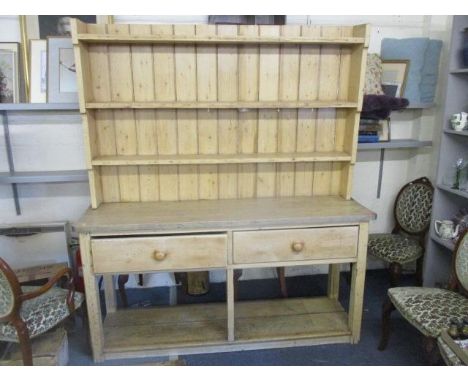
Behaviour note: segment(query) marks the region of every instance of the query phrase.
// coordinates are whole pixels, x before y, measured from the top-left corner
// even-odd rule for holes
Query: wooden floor
[[[318,298],[302,298],[236,302],[235,307],[235,342],[227,342],[227,305],[222,303],[192,304],[157,308],[120,310],[107,316],[104,322],[105,353],[138,351],[154,349],[165,349],[175,347],[221,345],[245,343],[252,341],[273,341],[289,339],[306,339],[333,336],[346,336],[350,335],[346,313],[340,303],[325,297]]]

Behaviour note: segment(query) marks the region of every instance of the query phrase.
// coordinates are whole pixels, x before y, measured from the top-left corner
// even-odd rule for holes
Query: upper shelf
[[[115,35],[103,34],[77,34],[77,40],[82,42],[91,43],[128,44],[224,44],[293,44],[334,45],[357,45],[366,43],[366,39],[362,37],[341,37],[337,38],[315,37],[287,37],[283,36],[277,37],[262,36],[257,37],[249,36],[208,36],[182,35],[178,36],[168,35],[127,35],[119,34]]]
[[[247,101],[223,102],[211,101],[207,102],[189,101],[164,101],[162,102],[90,102],[86,103],[86,109],[279,109],[302,108],[357,108],[358,104],[356,102],[338,101]]]
[[[444,133],[468,137],[468,130],[458,131],[451,129],[444,129]]]
[[[0,111],[58,111],[62,110],[69,111],[78,111],[79,107],[78,103],[0,103]]]

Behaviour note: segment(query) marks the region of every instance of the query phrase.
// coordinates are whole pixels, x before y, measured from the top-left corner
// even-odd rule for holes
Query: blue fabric
[[[429,43],[429,38],[392,39],[388,38],[382,40],[381,53],[382,60],[410,60],[409,68],[403,97],[408,99],[411,104],[417,104],[421,103],[421,97],[420,86],[422,78],[422,72],[425,61],[426,53]]]
[[[442,45],[442,40],[429,40],[428,46],[426,52],[424,65],[422,69],[422,76],[420,85],[421,103],[430,103],[434,102],[435,95],[438,77],[439,67],[439,63]]]

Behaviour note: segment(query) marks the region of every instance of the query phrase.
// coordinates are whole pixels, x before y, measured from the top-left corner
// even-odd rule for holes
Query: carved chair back
[[[403,231],[408,234],[413,235],[420,236],[426,233],[429,228],[432,208],[432,202],[434,189],[430,181],[426,177],[422,177],[407,184],[402,188],[397,196],[394,207],[394,214],[396,225],[394,232]]]
[[[454,254],[453,267],[453,275],[455,280],[457,284],[458,289],[464,294],[468,296],[468,231],[465,231],[461,236],[457,243]]]
[[[14,272],[4,260],[0,256],[0,321],[8,321],[15,316],[20,306],[21,302],[19,298],[21,294],[21,286]]]

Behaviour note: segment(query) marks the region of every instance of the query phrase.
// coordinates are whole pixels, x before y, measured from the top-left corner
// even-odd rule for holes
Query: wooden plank
[[[134,98],[136,102],[145,102],[155,100],[153,60],[152,45],[131,45],[132,73],[134,91]],[[137,153],[143,155],[157,154],[157,136],[155,120],[155,111],[151,110],[136,110],[135,113],[137,140]],[[159,186],[158,169],[154,166],[141,166],[138,168],[139,178],[139,184],[141,201],[155,201],[159,200]],[[148,25],[130,25],[130,31],[131,35],[137,35],[141,33],[151,34],[151,27]]]
[[[254,45],[239,46],[239,102],[253,102],[258,101],[259,47]],[[257,123],[258,112],[255,110],[250,110],[246,109],[239,113],[239,153],[253,153],[257,151]],[[241,164],[238,168],[239,177],[238,190],[238,197],[243,198],[250,198],[256,195],[256,164]],[[239,36],[258,36],[258,26],[254,25],[241,25],[239,28]]]
[[[175,45],[175,69],[176,97],[177,101],[196,101],[197,97],[196,66],[196,54],[194,45]],[[190,110],[177,110],[177,132],[178,154],[194,154],[198,153],[197,112]],[[184,200],[196,199],[199,197],[198,170],[196,166],[191,166],[181,165],[179,168],[179,199]],[[195,27],[192,25],[174,25],[174,35],[195,34]]]
[[[206,101],[215,102],[217,99],[217,66],[216,47],[211,45],[199,45],[196,47],[197,55],[197,101]],[[198,150],[200,154],[218,154],[218,114],[216,110],[198,110],[197,116],[198,124]],[[199,166],[199,195],[200,199],[218,199],[218,169],[217,165],[207,165],[205,166]],[[196,25],[196,32],[197,36],[211,36],[216,35],[216,25],[200,25]]]
[[[128,35],[122,36],[116,36],[101,34],[85,34],[81,33],[76,36],[79,41],[91,43],[96,42],[105,42],[111,44],[118,44],[139,43],[144,44],[148,43],[167,44],[194,44],[198,43],[203,44],[260,44],[310,44],[315,45],[319,44],[334,45],[342,45],[346,44],[353,45],[357,45],[364,44],[365,39],[361,37],[331,38],[319,37],[321,38],[293,37],[268,37],[264,36],[260,37],[214,36],[195,36],[192,34],[172,36],[168,35],[150,35],[132,36]]]
[[[218,96],[218,102],[238,102],[238,50],[237,46],[219,45],[217,54]],[[238,118],[237,111],[233,110],[218,110],[218,149],[220,154],[233,154],[237,152],[238,130]],[[219,193],[219,199],[236,198],[238,185],[238,166],[234,164],[218,165]],[[238,31],[238,26],[234,25],[217,25],[217,36],[235,36],[237,39]]]
[[[280,52],[280,72],[279,97],[281,101],[298,101],[300,59],[300,49],[299,45],[282,45]],[[283,153],[288,152],[292,152],[296,151],[297,117],[298,110],[281,110],[279,114],[278,137],[278,151]],[[290,196],[294,195],[295,178],[295,166],[292,162],[278,165],[277,186],[278,196]],[[301,29],[298,24],[293,26],[283,26],[281,29],[282,36],[300,36]]]
[[[185,101],[169,102],[171,101],[159,102],[88,102],[85,108],[92,109],[121,109],[125,108],[140,109],[230,109],[276,109],[280,108],[285,109],[310,108],[326,108],[349,109],[354,109],[358,107],[357,102],[339,101],[326,101],[317,100],[313,101],[218,101]]]
[[[153,45],[153,62],[155,86],[155,100],[159,102],[164,101],[175,101],[176,97],[175,91],[175,68],[174,45]],[[162,155],[173,154],[177,154],[177,133],[176,114],[175,110],[158,110],[156,113],[156,122],[158,149],[158,154]],[[178,175],[178,168],[173,166],[159,166],[159,182],[160,190],[159,192],[161,200],[179,200]],[[173,26],[169,25],[152,25],[152,34],[173,34]]]
[[[340,48],[333,46],[325,46],[321,47],[320,60],[319,92],[318,97],[321,100],[335,100],[338,98],[340,71]],[[332,109],[326,109],[317,111],[316,151],[328,151],[335,147],[336,129],[336,110]],[[313,195],[326,195],[331,194],[332,178],[332,163],[321,163],[315,165],[314,171]],[[322,28],[322,36],[330,38],[340,37],[341,31],[339,27],[329,27],[327,28]]]
[[[341,152],[316,152],[294,153],[270,153],[248,154],[188,154],[166,155],[137,155],[115,156],[104,156],[95,158],[92,162],[94,166],[137,165],[161,164],[164,165],[210,164],[243,163],[276,163],[299,162],[325,162],[334,161],[349,162],[351,158],[349,154],[345,154]]]
[[[260,45],[259,74],[259,101],[277,101],[279,97],[279,74],[280,50],[279,45]],[[274,153],[278,151],[278,118],[279,110],[274,111],[261,109],[258,115],[258,147],[257,149],[259,153]],[[276,173],[277,169],[275,164],[257,164],[257,197],[270,197],[277,194],[276,185]],[[279,36],[280,31],[278,26],[263,26],[258,27],[260,36]]]
[[[318,90],[320,67],[320,46],[301,46],[300,53],[300,70],[299,93],[299,100],[304,101],[316,101],[318,98]],[[298,111],[297,138],[296,150],[299,152],[309,152],[315,150],[316,122],[316,110],[299,109]],[[314,168],[314,164],[310,163],[299,163],[295,165],[295,195],[312,195]],[[317,39],[320,35],[320,27],[314,26],[301,26],[301,35]]]

